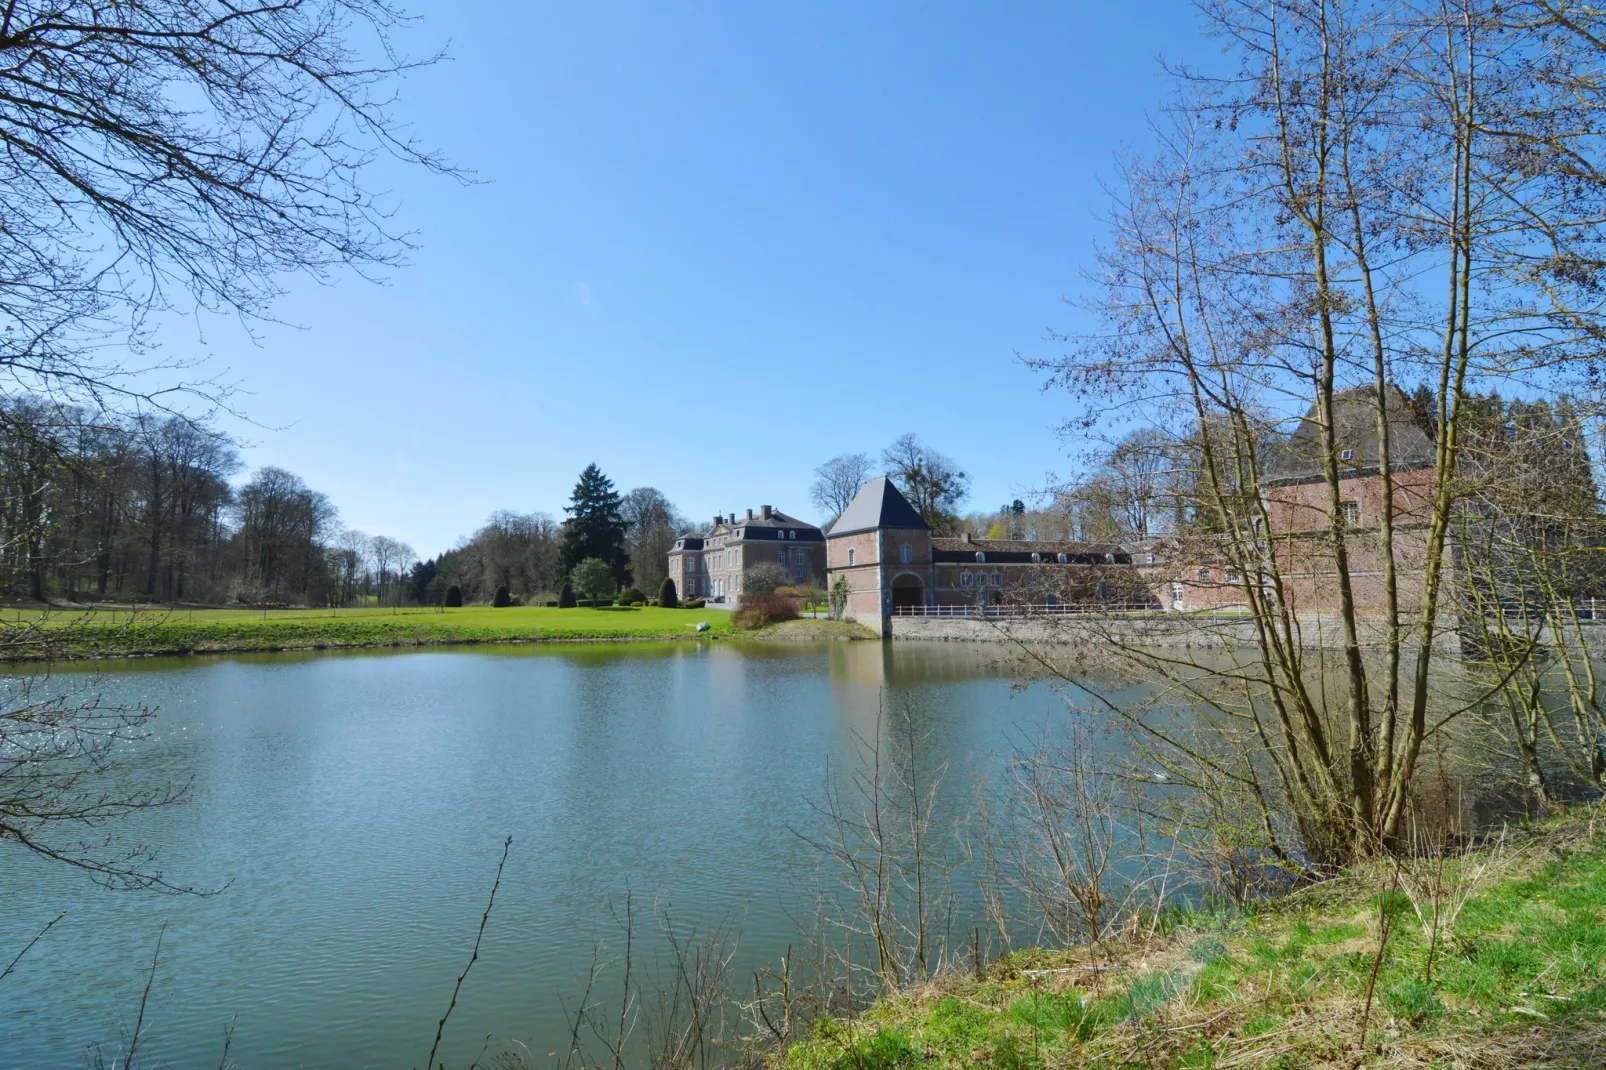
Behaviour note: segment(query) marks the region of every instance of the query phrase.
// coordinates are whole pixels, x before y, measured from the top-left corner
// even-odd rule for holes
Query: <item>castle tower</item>
[[[849,591],[844,616],[877,630],[885,638],[890,636],[890,621],[897,607],[931,605],[933,582],[931,528],[889,479],[881,476],[864,485],[826,534],[827,584],[833,587],[839,577],[846,581]]]

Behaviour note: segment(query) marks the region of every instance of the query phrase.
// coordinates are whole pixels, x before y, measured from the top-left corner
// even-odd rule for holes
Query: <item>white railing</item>
[[[892,615],[899,617],[917,617],[996,618],[1039,616],[1088,615],[1137,610],[1154,610],[1156,606],[1108,602],[1089,604],[1022,604],[962,605],[902,605],[892,607]]]

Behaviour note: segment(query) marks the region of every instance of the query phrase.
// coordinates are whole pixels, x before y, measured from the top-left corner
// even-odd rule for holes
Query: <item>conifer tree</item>
[[[661,608],[677,608],[679,603],[676,586],[672,578],[666,577],[659,588],[658,603]]]
[[[594,463],[583,471],[571,497],[571,503],[565,510],[569,515],[563,524],[562,557],[564,570],[571,571],[586,559],[597,558],[607,564],[617,585],[625,587],[631,580],[625,537],[629,525],[621,515],[621,500],[612,483]]]
[[[444,596],[444,606],[450,608],[460,608],[463,604],[463,598],[461,589],[458,585],[454,584],[448,587]]]
[[[572,584],[566,580],[562,585],[558,599],[558,608],[575,608],[577,601]]]

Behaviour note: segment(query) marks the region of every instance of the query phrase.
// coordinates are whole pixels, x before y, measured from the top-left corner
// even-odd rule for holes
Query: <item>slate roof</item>
[[[739,517],[734,524],[726,524],[726,528],[747,529],[750,533],[745,538],[753,538],[752,530],[779,529],[798,531],[797,540],[823,541],[823,535],[817,527],[804,521],[772,509],[770,518],[766,520],[760,514],[756,514],[750,519]]]
[[[1374,387],[1364,386],[1337,393],[1334,398],[1335,445],[1339,452],[1340,477],[1370,474],[1378,470],[1378,441]],[[1294,483],[1322,478],[1320,419],[1314,404],[1295,430],[1269,452],[1266,474],[1267,484]],[[1393,470],[1433,465],[1435,458],[1434,444],[1417,421],[1409,403],[1397,386],[1386,387],[1390,438],[1390,463]],[[1352,451],[1349,460],[1342,459],[1344,450]]]
[[[1041,554],[1043,564],[1056,564],[1059,553],[1066,553],[1070,563],[1083,565],[1109,563],[1128,564],[1132,562],[1131,552],[1119,544],[1059,541],[1006,540],[934,538],[932,542],[933,560],[938,563],[959,562],[975,563],[977,551],[985,554],[985,563],[1032,563],[1031,554]]]
[[[886,476],[874,478],[860,489],[852,501],[831,527],[828,534],[834,536],[882,528],[930,530],[927,523]]]

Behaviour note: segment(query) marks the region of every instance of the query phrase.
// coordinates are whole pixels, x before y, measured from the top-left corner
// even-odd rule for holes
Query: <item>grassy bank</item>
[[[855,1021],[820,1024],[785,1060],[792,1070],[871,1070],[888,1067],[1313,1067],[1317,1066],[1606,1067],[1606,831],[1596,833],[1592,812],[1569,816],[1463,858],[1375,868],[1248,912],[1189,915],[1173,919],[1169,933],[1127,937],[1098,953],[1021,951],[991,965],[979,976],[953,976],[879,1003]]]
[[[23,638],[2,647],[12,658],[120,656],[458,644],[693,638],[698,622],[707,622],[711,634],[730,634],[729,611],[610,607],[602,608],[490,607],[314,610],[170,609],[134,609],[51,610],[9,609],[0,614],[0,626]],[[26,639],[29,628],[45,637],[38,642]]]

